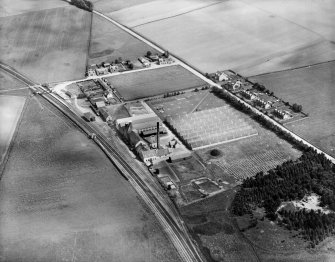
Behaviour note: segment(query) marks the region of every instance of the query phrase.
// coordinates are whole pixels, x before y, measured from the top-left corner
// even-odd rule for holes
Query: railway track
[[[39,84],[34,82],[22,74],[18,72],[13,68],[0,62],[0,68],[4,70],[19,80],[26,84],[36,93],[45,99],[59,110],[69,119],[74,123],[99,146],[113,163],[126,180],[128,180],[157,218],[170,238],[183,261],[189,262],[204,261],[200,252],[188,234],[187,229],[180,224],[181,219],[179,218],[177,213],[173,212],[169,213],[164,207],[164,206],[157,198],[150,188],[140,177],[137,173],[127,162],[120,152],[117,151],[108,141],[104,135],[86,122],[78,115],[59,97],[43,87]]]

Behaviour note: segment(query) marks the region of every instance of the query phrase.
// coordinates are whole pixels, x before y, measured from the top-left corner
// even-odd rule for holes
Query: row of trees
[[[265,86],[258,83],[254,83],[253,85],[253,89],[254,88],[262,92],[264,92],[272,96],[274,95],[273,92],[270,91],[265,88]],[[294,103],[292,106],[293,111],[297,112],[301,112],[302,110],[302,105],[297,105],[299,104]],[[285,105],[289,106],[289,103],[287,102],[285,102]]]
[[[264,126],[266,128],[271,130],[277,134],[280,137],[286,140],[301,150],[304,151],[309,149],[309,147],[303,143],[303,142],[296,139],[289,133],[285,131],[281,128],[271,122],[262,115],[260,115],[256,113],[249,107],[235,97],[231,95],[224,90],[215,86],[212,88],[212,92],[217,96],[225,100],[238,110],[243,112],[249,115],[254,119]]]
[[[178,91],[176,92],[169,92],[163,95],[164,98],[175,96],[186,93],[182,91]]]
[[[276,212],[283,201],[301,200],[305,196],[312,193],[315,193],[320,196],[320,206],[327,207],[331,210],[335,211],[335,165],[322,154],[318,154],[315,150],[310,149],[305,151],[301,157],[295,161],[288,161],[265,174],[261,172],[254,177],[245,179],[234,199],[231,206],[231,210],[233,214],[238,215],[250,214],[255,207],[265,207],[266,215],[269,219],[285,225],[289,229],[301,230],[302,235],[314,245],[330,234],[335,233],[335,213],[325,214],[318,212],[301,210],[290,212],[284,210]]]
[[[72,4],[78,7],[79,8],[92,12],[93,8],[93,6],[92,2],[91,2],[87,0],[71,0],[71,4]]]

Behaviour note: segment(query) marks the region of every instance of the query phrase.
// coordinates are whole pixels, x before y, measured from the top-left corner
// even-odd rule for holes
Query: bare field
[[[195,110],[198,104],[209,95],[207,91],[201,91],[197,92],[189,92],[176,96],[164,98],[151,100],[147,101],[147,104],[159,115],[164,119],[168,116],[180,115],[190,113]]]
[[[72,6],[64,8],[59,8],[27,13],[20,15],[0,18],[0,33],[2,37],[0,39],[0,60],[9,65],[14,67],[19,71],[37,82],[48,82],[59,81],[82,78],[84,75],[86,64],[86,55],[88,47],[89,28],[90,24],[91,14]]]
[[[0,117],[1,121],[0,136],[0,166],[2,165],[7,151],[11,141],[17,125],[19,119],[24,106],[26,100],[24,97],[12,96],[0,96]],[[0,178],[1,180],[1,173]]]
[[[239,71],[247,76],[249,75],[279,70],[298,64],[305,65],[311,61],[318,62],[335,59],[335,46],[331,44],[319,33],[281,17],[246,2],[234,1],[225,1],[220,4],[198,10],[178,16],[135,27],[135,30],[184,59],[203,72],[213,72],[217,70],[232,69]],[[334,31],[332,25],[332,9],[327,9],[313,0],[314,5],[297,4],[297,8],[293,12],[297,12],[299,6],[304,6],[306,16],[309,16],[308,9],[312,12],[314,16],[319,15],[318,21],[325,19],[324,27]],[[302,49],[306,50],[309,55],[298,56]],[[263,64],[257,71],[253,68]],[[269,6],[273,1],[267,1]],[[324,12],[327,16],[321,16]],[[280,5],[279,1],[273,0]],[[286,56],[284,60],[279,59]],[[290,12],[289,8],[285,11]]]
[[[54,0],[14,0],[16,1],[10,0],[1,0],[0,3],[0,17],[7,16],[15,15],[24,13],[29,12],[60,7],[64,7],[69,5],[68,3],[64,1]]]
[[[137,60],[139,56],[144,56],[148,51],[155,52],[156,50],[124,31],[119,28],[110,22],[104,19],[97,15],[93,15],[92,32],[89,54],[89,64],[99,64],[102,62],[112,62],[116,59],[120,57],[126,60]]]
[[[144,3],[154,1],[158,1],[156,0],[126,0],[128,1],[120,0],[112,0],[114,1],[106,0],[94,0],[92,1],[94,4],[94,8],[105,13],[109,13],[115,11],[121,10],[129,7],[139,5]]]
[[[304,120],[288,124],[287,127],[291,130],[304,138],[331,155],[335,157],[335,90],[334,86],[335,78],[335,62],[330,62],[322,64],[300,69],[275,73],[254,77],[250,80],[264,84],[268,89],[272,91],[278,96],[291,103],[302,104],[304,112],[309,113],[309,118]]]
[[[178,65],[179,66],[169,66],[156,69],[141,71],[114,76],[107,78],[107,79],[118,91],[125,100],[131,100],[154,96],[161,94],[190,88],[198,87],[205,84],[205,82],[184,68]]]
[[[190,12],[194,10],[203,8],[221,2],[217,0],[209,0],[205,1],[201,0],[157,0],[141,4],[136,5],[117,11],[110,13],[109,16],[123,24],[124,24],[130,27],[133,27],[152,22],[158,20],[160,20]]]
[[[100,149],[90,140],[80,132],[59,113],[40,99],[31,101],[24,115],[15,141],[0,183],[0,261],[51,261],[160,261],[179,261],[178,255],[153,215],[143,203],[128,182],[124,180]]]
[[[335,41],[334,20],[335,22],[335,4],[333,0],[322,0],[321,2],[318,0],[309,0],[305,1],[297,0],[284,1],[278,0],[244,0],[244,2],[275,15],[283,18],[297,24],[310,30],[316,33],[321,35],[328,40]]]

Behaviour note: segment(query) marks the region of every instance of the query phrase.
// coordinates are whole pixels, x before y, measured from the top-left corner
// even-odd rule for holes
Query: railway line
[[[103,134],[87,123],[68,106],[62,99],[39,84],[35,83],[25,76],[18,72],[13,68],[0,62],[0,68],[4,70],[30,87],[35,94],[38,94],[45,99],[59,110],[74,123],[98,145],[105,153],[125,179],[129,181],[157,218],[170,238],[183,261],[189,262],[204,261],[202,256],[196,245],[194,244],[185,227],[180,224],[179,214],[172,212],[170,213],[165,209],[163,204],[159,201],[150,188],[138,175],[134,169],[127,163],[121,153],[120,153],[111,145]]]

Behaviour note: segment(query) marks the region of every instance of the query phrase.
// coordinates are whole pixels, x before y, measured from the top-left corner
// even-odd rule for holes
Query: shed
[[[94,121],[95,121],[95,116],[90,112],[85,112],[83,116],[85,120],[89,122]]]

